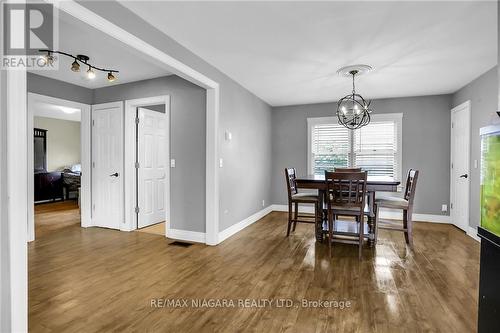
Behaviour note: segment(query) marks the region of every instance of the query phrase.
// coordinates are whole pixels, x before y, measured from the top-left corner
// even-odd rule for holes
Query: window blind
[[[354,157],[353,161],[354,165],[368,171],[368,174],[372,176],[381,176],[397,178],[397,151],[398,147],[397,140],[397,127],[395,121],[390,120],[384,121],[373,121],[366,126],[354,131],[353,150]]]
[[[312,127],[311,136],[311,146],[313,173],[320,175],[324,174],[324,170],[331,170],[335,167],[346,167],[349,165],[350,151],[350,134],[348,129],[338,124],[317,124]]]
[[[323,175],[325,170],[332,170],[336,167],[360,167],[368,172],[369,176],[388,177],[399,180],[401,170],[401,158],[401,141],[401,114],[388,114],[386,115],[374,115],[370,124],[359,129],[352,131],[338,124],[334,117],[308,120],[310,137],[309,155],[310,171],[317,175]]]

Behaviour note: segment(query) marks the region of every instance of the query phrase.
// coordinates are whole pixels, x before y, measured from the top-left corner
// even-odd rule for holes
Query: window
[[[331,170],[335,167],[360,167],[367,171],[370,176],[388,177],[401,181],[401,141],[402,113],[395,114],[382,114],[372,115],[370,124],[354,131],[348,129],[338,124],[336,117],[314,118],[308,118],[308,173],[320,175],[326,170]]]

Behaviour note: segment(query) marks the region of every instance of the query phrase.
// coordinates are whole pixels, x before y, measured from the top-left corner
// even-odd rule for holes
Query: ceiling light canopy
[[[355,76],[367,73],[373,69],[367,65],[355,65],[341,68],[337,72],[339,75],[352,77],[352,93],[344,97],[338,101],[337,109],[336,113],[339,123],[345,127],[352,130],[365,126],[370,123],[370,114],[373,110],[370,107],[371,101],[367,101],[360,95],[355,92]]]
[[[47,54],[43,55],[41,60],[46,64],[52,64],[55,60],[53,54],[59,54],[75,59],[71,65],[71,70],[74,72],[80,72],[80,63],[88,67],[86,73],[87,79],[95,79],[96,75],[95,71],[108,72],[107,78],[108,82],[114,82],[116,79],[116,73],[120,72],[117,70],[97,67],[89,63],[90,58],[88,56],[79,54],[75,56],[62,51],[43,49],[38,51]]]

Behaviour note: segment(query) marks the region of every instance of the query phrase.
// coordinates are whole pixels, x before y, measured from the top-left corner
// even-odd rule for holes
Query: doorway
[[[170,227],[170,167],[172,166],[170,158],[170,95],[159,96],[135,99],[125,101],[125,148],[124,152],[125,178],[125,222],[130,226],[132,230],[137,229],[166,236]]]
[[[28,115],[27,119],[28,153],[28,240],[32,241],[37,237],[75,224],[84,225],[88,214],[85,208],[89,203],[90,187],[86,185],[89,180],[88,163],[90,158],[87,153],[90,149],[89,145],[86,119],[90,114],[90,105],[28,92]]]
[[[462,230],[467,231],[469,223],[470,181],[470,112],[470,100],[451,110],[451,144],[450,149],[451,153],[450,188],[450,208],[452,223]]]

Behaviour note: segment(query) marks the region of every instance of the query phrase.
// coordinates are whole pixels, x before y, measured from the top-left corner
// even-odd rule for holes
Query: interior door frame
[[[81,110],[80,131],[80,159],[82,172],[81,177],[80,203],[81,219],[81,227],[87,227],[92,226],[91,213],[91,106],[87,104],[72,101],[48,96],[29,92],[27,94],[27,152],[27,171],[28,189],[27,193],[28,201],[28,242],[34,241],[35,237],[34,204],[34,190],[33,173],[34,167],[33,156],[34,152],[33,141],[33,127],[35,110],[33,105],[37,102],[60,105],[72,108],[77,108]]]
[[[453,216],[453,210],[451,206],[453,203],[454,193],[453,170],[452,165],[454,157],[453,150],[453,142],[454,138],[453,133],[453,122],[451,121],[454,114],[460,111],[465,110],[467,113],[468,130],[467,135],[468,136],[467,145],[465,148],[465,152],[468,163],[468,173],[467,200],[466,215],[469,221],[470,215],[470,173],[471,169],[470,162],[471,131],[471,103],[469,99],[467,101],[451,109],[450,116],[450,163],[449,168],[450,172],[450,217],[452,224],[466,232],[468,231],[468,224],[464,226],[459,225],[454,221]]]
[[[166,179],[165,194],[165,235],[168,235],[171,228],[170,213],[171,202],[170,161],[170,147],[171,143],[170,132],[170,122],[171,118],[170,105],[170,95],[161,95],[157,96],[135,99],[125,100],[125,140],[124,163],[125,202],[125,223],[130,230],[138,229],[138,215],[135,211],[137,200],[137,175],[135,166],[137,149],[136,132],[136,125],[135,121],[137,108],[163,104],[165,105],[166,126],[166,136],[168,141],[166,154],[167,164],[165,174]]]

